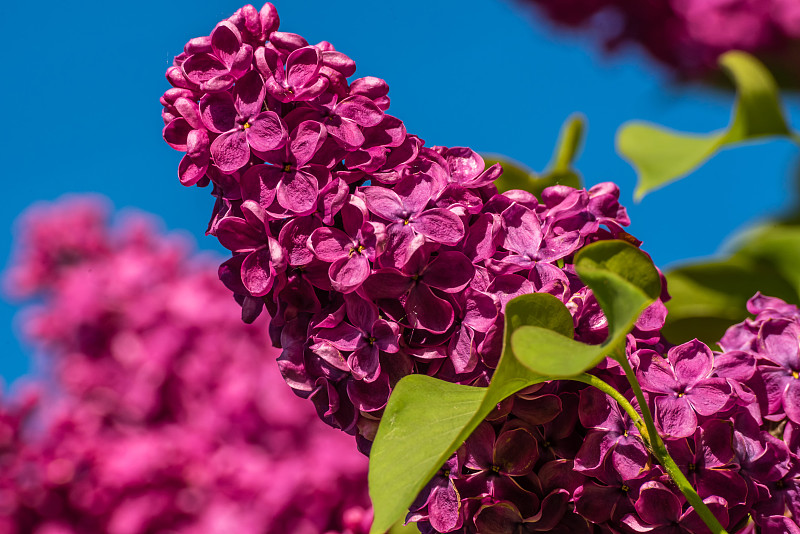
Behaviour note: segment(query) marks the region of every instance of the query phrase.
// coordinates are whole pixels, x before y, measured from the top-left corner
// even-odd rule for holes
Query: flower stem
[[[637,399],[646,427],[651,449],[658,462],[663,466],[669,476],[675,483],[691,505],[713,534],[728,534],[699,496],[681,470],[669,454],[663,441],[655,428],[653,418],[638,381],[623,349],[615,351],[613,357],[622,367]]]

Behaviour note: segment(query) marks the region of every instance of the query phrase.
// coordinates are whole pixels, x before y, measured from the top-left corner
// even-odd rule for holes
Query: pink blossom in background
[[[194,257],[190,246],[181,236],[163,235],[153,221],[139,214],[111,229],[106,206],[98,199],[75,198],[32,208],[19,225],[18,248],[5,281],[16,297],[34,297],[38,302],[24,311],[22,324],[25,335],[41,355],[45,378],[37,387],[39,394],[5,399],[0,408],[0,534],[137,534],[164,532],[187,534],[228,533],[364,534],[372,521],[366,486],[366,459],[353,449],[351,440],[320,422],[310,404],[294,396],[281,379],[264,325],[244,325],[229,291],[217,279],[213,259]]]
[[[536,15],[544,15],[559,24],[589,30],[600,38],[608,49],[612,49],[627,43],[635,43],[641,46],[653,57],[676,72],[677,76],[692,78],[701,77],[716,68],[717,57],[728,50],[742,50],[757,55],[774,69],[779,78],[793,86],[798,86],[800,71],[800,4],[795,0],[536,0],[517,0],[518,4],[536,5]]]

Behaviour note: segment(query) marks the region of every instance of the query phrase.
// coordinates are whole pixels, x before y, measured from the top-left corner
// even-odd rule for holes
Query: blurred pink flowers
[[[683,77],[703,76],[716,67],[717,58],[728,50],[742,50],[756,55],[770,65],[777,75],[795,86],[799,84],[798,53],[800,49],[800,3],[793,0],[521,0],[527,3],[537,5],[545,14],[556,22],[570,26],[594,28],[609,49],[625,43],[637,43],[655,58]]]
[[[64,201],[32,208],[20,224],[19,249],[7,276],[8,290],[17,297],[35,297],[39,302],[24,314],[24,334],[46,357],[49,381],[0,406],[0,534],[42,534],[93,533],[126,534],[155,533],[366,533],[371,520],[366,484],[366,459],[353,449],[351,439],[319,422],[312,406],[293,395],[281,380],[264,326],[242,324],[230,292],[219,283],[212,262],[192,256],[190,247],[182,237],[162,235],[152,221],[138,214],[110,229],[104,204],[95,198]]]

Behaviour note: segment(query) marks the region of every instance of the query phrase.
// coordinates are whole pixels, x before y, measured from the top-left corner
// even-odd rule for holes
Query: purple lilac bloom
[[[162,235],[152,221],[141,216],[130,217],[119,227],[109,228],[105,203],[93,198],[79,198],[36,207],[23,216],[19,246],[6,281],[18,297],[38,299],[26,307],[22,325],[27,337],[47,365],[46,378],[0,401],[0,532],[7,534],[141,534],[160,532],[183,534],[248,533],[367,534],[371,521],[366,481],[366,459],[353,448],[351,440],[320,422],[311,406],[288,390],[272,360],[277,356],[262,325],[245,325],[236,316],[237,306],[213,275],[213,263],[191,255],[191,245],[176,236]]]
[[[358,448],[367,455],[389,395],[400,378],[414,372],[473,387],[489,384],[502,349],[505,306],[511,298],[527,293],[548,292],[563,302],[573,317],[576,340],[597,344],[606,338],[609,325],[596,298],[574,271],[574,254],[587,244],[607,238],[639,243],[623,230],[630,222],[615,184],[603,183],[586,190],[557,186],[545,189],[540,198],[520,190],[499,193],[493,182],[503,172],[466,147],[429,147],[389,113],[388,84],[371,76],[348,81],[355,73],[354,62],[325,42],[311,46],[299,35],[280,32],[274,8],[267,3],[268,24],[249,6],[228,20],[254,49],[252,62],[237,80],[257,71],[266,85],[263,108],[276,114],[289,133],[286,144],[274,151],[251,150],[249,161],[234,171],[223,170],[213,156],[198,186],[213,184],[214,206],[208,230],[235,254],[220,270],[220,276],[242,307],[242,317],[250,322],[265,308],[269,313],[270,340],[282,350],[277,363],[286,383],[301,397],[309,399],[325,422],[355,436]],[[407,516],[424,532],[492,533],[706,532],[697,515],[671,484],[628,415],[603,395],[575,382],[553,382],[529,387],[501,403],[421,493]],[[752,520],[764,532],[795,521],[786,515],[797,502],[791,489],[778,499],[770,488],[793,480],[800,431],[785,405],[793,394],[794,354],[776,354],[781,329],[761,323],[799,320],[796,309],[773,299],[757,296],[750,304],[759,316],[733,328],[720,344],[726,351],[718,354],[697,341],[675,347],[661,336],[667,291],[637,322],[625,348],[652,410],[687,476],[701,486],[707,502],[731,530]],[[630,399],[634,398],[618,364],[606,359],[594,372]],[[199,102],[214,91],[182,82],[172,67],[167,78],[186,100]],[[185,63],[195,54],[211,54],[202,46],[188,45],[175,64]],[[165,95],[165,120],[179,120],[173,97]],[[590,501],[608,498],[607,511]],[[192,125],[186,116],[178,126],[185,132]],[[181,149],[182,135],[167,140]],[[234,94],[236,81],[223,90]]]

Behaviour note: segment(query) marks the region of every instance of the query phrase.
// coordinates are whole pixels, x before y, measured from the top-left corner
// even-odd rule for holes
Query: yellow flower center
[[[251,126],[249,122],[246,122],[243,124],[243,128],[246,129],[250,128]]]
[[[797,371],[793,371],[792,373],[792,377],[795,379],[800,379],[800,373]]]
[[[283,172],[290,172],[291,168],[291,164],[287,163],[283,166]]]

